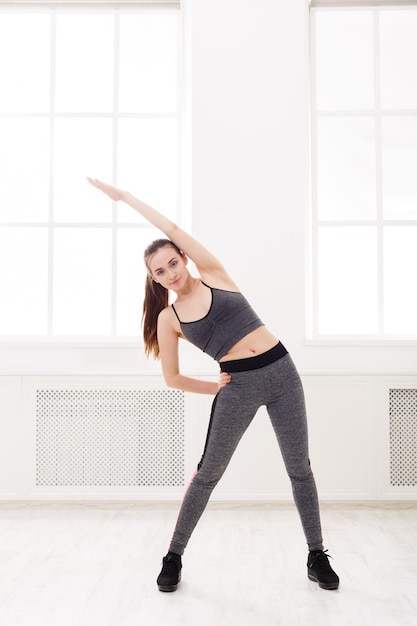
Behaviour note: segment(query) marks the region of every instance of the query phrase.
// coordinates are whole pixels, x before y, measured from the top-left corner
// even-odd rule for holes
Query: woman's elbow
[[[180,389],[179,382],[179,377],[178,375],[174,375],[164,374],[164,379],[167,386],[168,387],[174,389]]]

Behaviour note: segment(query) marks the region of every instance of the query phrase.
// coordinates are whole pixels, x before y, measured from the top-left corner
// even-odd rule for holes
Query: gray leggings
[[[169,550],[179,554],[183,554],[192,533],[204,510],[214,488],[222,476],[241,438],[260,407],[266,405],[292,487],[295,504],[298,510],[309,550],[323,550],[318,499],[314,477],[311,470],[308,452],[308,437],[304,395],[301,381],[289,353],[268,365],[246,371],[233,372],[231,382],[217,394],[214,400],[204,453],[196,472],[184,497]],[[227,371],[227,364],[221,362],[222,370]]]

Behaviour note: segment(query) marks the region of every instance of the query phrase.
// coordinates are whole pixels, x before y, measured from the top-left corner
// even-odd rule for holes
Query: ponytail
[[[155,359],[159,358],[159,347],[157,337],[157,319],[160,312],[168,306],[168,290],[163,287],[158,283],[157,284],[148,273],[145,285],[145,296],[143,304],[143,314],[142,318],[143,330],[143,337],[146,357],[152,355]]]
[[[169,298],[169,291],[154,280],[149,272],[148,261],[151,256],[156,253],[159,249],[168,245],[174,248],[180,254],[182,254],[178,247],[171,241],[167,239],[158,239],[150,244],[144,252],[144,258],[148,271],[145,286],[145,295],[143,305],[142,324],[145,353],[148,358],[151,354],[155,359],[159,359],[159,348],[157,336],[157,321],[159,313],[168,306]]]

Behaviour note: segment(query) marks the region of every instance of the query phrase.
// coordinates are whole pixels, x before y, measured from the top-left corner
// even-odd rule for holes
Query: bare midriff
[[[218,362],[222,362],[253,357],[268,351],[280,342],[265,326],[261,326],[247,335],[236,343]]]

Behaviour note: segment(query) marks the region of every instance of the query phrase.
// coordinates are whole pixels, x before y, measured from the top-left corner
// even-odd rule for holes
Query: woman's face
[[[188,271],[186,267],[188,260],[185,255],[180,255],[176,249],[168,244],[160,249],[149,258],[147,264],[152,277],[155,282],[160,283],[164,288],[178,291],[184,285],[188,275]]]

